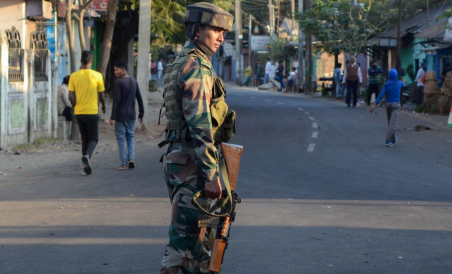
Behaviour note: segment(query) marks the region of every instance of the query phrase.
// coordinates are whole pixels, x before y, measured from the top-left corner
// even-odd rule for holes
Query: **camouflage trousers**
[[[203,214],[191,204],[191,200],[196,192],[204,188],[204,181],[199,175],[198,167],[188,155],[182,155],[179,153],[171,153],[163,157],[163,164],[165,179],[171,200],[171,223],[169,229],[169,241],[167,245],[161,265],[161,274],[178,274],[211,273],[207,270],[210,261],[211,249],[209,241],[209,229],[198,227],[198,216]],[[210,208],[211,199],[203,199],[201,205],[207,209]]]

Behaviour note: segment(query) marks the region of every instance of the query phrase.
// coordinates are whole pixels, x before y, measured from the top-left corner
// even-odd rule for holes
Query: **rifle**
[[[216,228],[215,240],[211,241],[212,248],[212,252],[208,270],[212,273],[219,273],[223,263],[224,253],[228,245],[231,226],[234,221],[236,216],[235,209],[237,203],[241,203],[241,200],[236,192],[235,192],[240,161],[240,157],[243,150],[242,146],[223,143],[221,145],[220,166],[220,170],[226,189],[222,191],[222,199],[218,201],[210,210],[210,212],[203,209],[196,201],[196,199],[203,194],[203,191],[196,193],[192,203],[207,215],[200,215],[198,221],[198,226],[202,228]],[[220,209],[219,213],[214,211]]]

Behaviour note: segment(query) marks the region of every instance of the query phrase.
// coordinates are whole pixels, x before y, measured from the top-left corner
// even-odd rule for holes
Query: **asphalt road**
[[[231,142],[245,146],[237,189],[243,201],[237,208],[237,221],[232,225],[230,245],[225,256],[224,273],[256,274],[273,273],[452,273],[452,206],[451,159],[452,131],[438,124],[404,113],[400,113],[398,128],[407,128],[422,124],[433,127],[432,131],[417,132],[404,130],[396,131],[400,141],[392,148],[385,147],[386,118],[384,109],[378,109],[378,114],[370,114],[367,107],[348,108],[342,103],[235,87],[229,87],[227,101],[237,113],[237,135]],[[0,273],[158,273],[166,242],[169,220],[169,201],[158,161],[163,151],[154,146],[138,148],[136,170],[121,171],[114,169],[119,165],[116,152],[97,154],[92,176],[81,176],[79,159],[38,170],[23,170],[8,173],[0,179]]]

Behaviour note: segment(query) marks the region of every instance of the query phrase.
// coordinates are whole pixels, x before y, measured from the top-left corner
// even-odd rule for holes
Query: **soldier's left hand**
[[[219,177],[217,180],[211,181],[205,183],[205,193],[206,197],[213,199],[221,199],[222,189]]]

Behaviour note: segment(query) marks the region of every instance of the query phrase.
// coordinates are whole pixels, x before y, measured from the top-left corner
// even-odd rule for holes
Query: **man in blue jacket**
[[[395,128],[400,108],[400,98],[401,90],[404,85],[402,81],[398,80],[398,74],[397,70],[393,68],[389,73],[389,78],[375,102],[375,104],[371,107],[370,112],[373,112],[374,109],[378,104],[385,94],[387,95],[386,103],[386,107],[388,123],[388,129],[386,137],[386,146],[391,147],[396,144],[397,140],[395,136]]]

